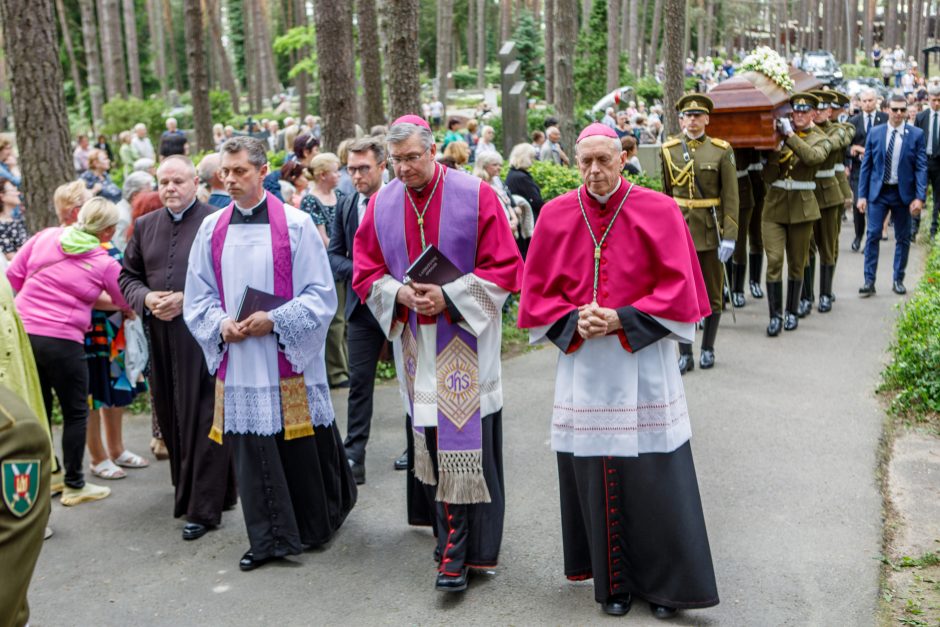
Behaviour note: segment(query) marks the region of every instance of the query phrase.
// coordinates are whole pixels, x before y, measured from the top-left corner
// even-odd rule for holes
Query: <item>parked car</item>
[[[839,86],[843,80],[843,74],[833,55],[827,51],[816,51],[805,53],[802,58],[801,67],[804,71],[812,74],[825,85],[835,88]]]
[[[885,87],[882,80],[877,78],[863,77],[846,80],[843,86],[843,91],[852,98],[862,90],[869,88],[874,90],[880,99],[886,99],[891,93],[889,89]]]

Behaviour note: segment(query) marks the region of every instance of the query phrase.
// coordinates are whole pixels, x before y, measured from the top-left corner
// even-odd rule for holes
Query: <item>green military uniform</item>
[[[844,199],[843,209],[839,212],[840,218],[837,224],[834,247],[836,265],[839,257],[839,248],[838,244],[842,223],[845,218],[845,211],[853,205],[854,197],[844,163],[845,155],[835,166],[836,174]],[[835,102],[832,106],[834,110],[833,116],[837,115],[836,111],[843,113],[850,102],[850,97],[840,92],[835,92]],[[855,126],[847,121],[833,123],[839,123],[846,131],[846,150],[851,144],[856,132]],[[836,299],[830,288],[829,299],[829,306]],[[831,285],[832,277],[828,277]]]
[[[729,274],[731,278],[731,301],[733,307],[743,307],[745,303],[744,292],[745,277],[747,268],[748,247],[748,241],[755,202],[750,173],[750,166],[760,162],[757,150],[747,148],[745,149],[734,149],[734,154],[737,170],[739,206],[739,227],[734,254],[730,264]]]
[[[820,210],[814,193],[816,172],[829,155],[831,144],[827,136],[810,125],[806,129],[792,133],[778,150],[771,152],[763,172],[764,179],[769,185],[763,208],[762,223],[763,242],[767,258],[767,278],[768,300],[771,321],[767,331],[770,336],[776,336],[782,327],[788,330],[796,329],[803,274],[812,237],[813,221],[820,219]],[[817,106],[819,100],[810,93],[798,93],[790,98],[791,106],[798,111],[808,111]],[[782,273],[785,254],[788,267],[788,285],[785,322],[781,309],[783,304]]]
[[[22,399],[6,386],[0,384],[0,484],[2,491],[0,502],[0,562],[3,566],[0,576],[0,627],[20,627],[28,623],[29,613],[27,594],[33,571],[41,549],[50,512],[50,467],[51,451],[47,433],[35,414]]]
[[[710,368],[714,361],[714,344],[722,308],[723,270],[718,254],[722,241],[735,241],[738,236],[738,182],[733,150],[729,142],[704,135],[693,139],[684,133],[663,143],[662,150],[664,192],[674,198],[682,211],[694,242],[710,302],[712,314],[705,319],[700,366]],[[714,108],[711,100],[699,94],[690,94],[681,98],[675,106],[681,115],[707,115]],[[691,369],[691,346],[680,344],[680,370]]]
[[[749,270],[749,286],[752,296],[758,299],[763,298],[762,279],[762,270],[764,251],[761,225],[766,186],[763,180],[763,153],[758,152],[756,161],[748,166],[749,179],[754,200],[754,204],[748,228],[749,252],[748,256]]]

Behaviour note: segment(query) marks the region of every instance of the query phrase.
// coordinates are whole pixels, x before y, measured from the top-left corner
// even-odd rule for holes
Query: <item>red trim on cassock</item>
[[[623,329],[619,329],[615,332],[622,346],[627,352],[632,353],[633,350]]]

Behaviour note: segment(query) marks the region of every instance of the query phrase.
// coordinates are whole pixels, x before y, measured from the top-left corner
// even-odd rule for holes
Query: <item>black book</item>
[[[279,307],[289,300],[269,293],[247,286],[241,299],[236,318],[236,322],[241,322],[254,313],[261,311],[270,311]]]
[[[432,244],[427,246],[415,261],[406,270],[403,283],[407,285],[412,282],[431,284],[441,286],[457,279],[464,274],[436,247]]]

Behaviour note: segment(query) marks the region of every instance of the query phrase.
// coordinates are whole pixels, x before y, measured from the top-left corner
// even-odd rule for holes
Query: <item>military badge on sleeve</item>
[[[3,461],[0,467],[0,480],[2,480],[2,494],[4,503],[13,515],[18,518],[24,517],[32,510],[37,498],[41,476],[40,469],[40,459],[32,460],[13,460]]]

